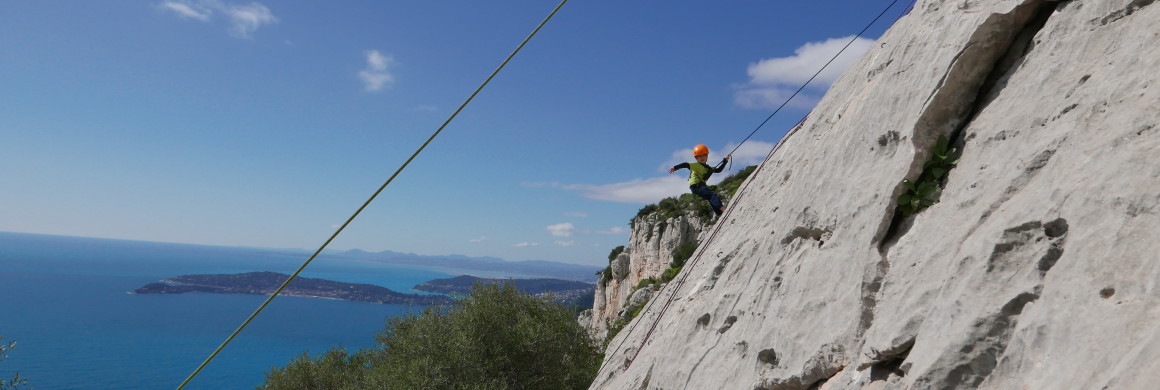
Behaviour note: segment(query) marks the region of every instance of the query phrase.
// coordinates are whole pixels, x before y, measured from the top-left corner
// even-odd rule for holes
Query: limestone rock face
[[[651,278],[658,279],[673,260],[672,251],[684,242],[697,242],[709,223],[693,215],[666,216],[655,214],[639,217],[634,221],[628,247],[610,263],[612,279],[598,281],[591,317],[584,320],[591,336],[596,340],[602,340],[606,337],[609,327],[625,312],[634,288],[644,279]],[[647,304],[648,296],[643,298]]]
[[[811,114],[748,179],[715,229],[704,232],[701,254],[689,260],[681,276],[653,295],[653,302],[611,342],[593,389],[1152,389],[1160,379],[1160,179],[1160,8],[1151,0],[920,0],[912,12],[898,21],[859,62],[850,67]],[[940,202],[910,217],[895,212],[905,181],[918,179],[939,136],[947,136],[960,153],[958,164],[942,181]]]

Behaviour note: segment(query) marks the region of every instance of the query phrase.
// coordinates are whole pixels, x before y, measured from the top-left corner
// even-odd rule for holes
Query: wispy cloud
[[[873,45],[874,40],[850,36],[816,42],[809,42],[796,49],[793,56],[763,59],[748,66],[747,73],[750,79],[746,84],[739,86],[734,98],[734,103],[744,108],[759,109],[768,109],[777,107],[787,99],[848,43],[854,38],[854,42],[820,73],[803,95],[800,95],[790,102],[790,106],[800,108],[812,107],[820,98],[820,93],[825,91],[845,70]]]
[[[731,143],[719,149],[710,148],[711,151],[708,163],[714,166],[722,160],[726,154],[732,151],[731,158],[732,165],[737,168],[755,165],[763,161],[773,147],[773,143],[756,140],[749,140],[738,148],[736,143]],[[658,168],[661,171],[667,172],[669,168],[682,162],[689,162],[693,160],[691,147],[675,151],[671,154],[670,159],[662,163]],[[722,179],[727,175],[717,174],[710,179]]]
[[[260,3],[254,2],[247,4],[234,4],[219,0],[176,0],[163,2],[157,7],[164,11],[171,12],[182,18],[197,20],[203,22],[210,22],[214,20],[214,15],[218,13],[223,14],[229,25],[227,29],[230,35],[239,38],[251,38],[253,33],[261,27],[278,21],[269,8]]]
[[[546,229],[552,236],[563,237],[568,237],[574,234],[575,228],[572,223],[562,223],[558,224],[552,225],[546,227]]]
[[[247,5],[229,5],[223,10],[230,19],[231,26],[229,31],[233,36],[241,38],[250,38],[251,34],[263,25],[274,23],[277,19],[266,6],[255,2]]]
[[[654,203],[666,197],[678,195],[688,190],[686,179],[674,175],[670,176],[646,179],[637,179],[627,182],[607,184],[571,184],[549,183],[525,183],[524,185],[530,187],[548,186],[565,190],[578,192],[584,197],[589,199],[615,202],[645,204]]]
[[[587,213],[581,212],[567,212],[563,213],[564,216],[568,216],[582,218],[587,218],[589,215]]]
[[[678,196],[688,192],[687,171],[681,171],[663,176],[608,184],[564,184],[556,182],[545,182],[521,183],[525,187],[533,188],[542,187],[551,187],[576,192],[588,199],[625,203],[646,204],[655,203],[667,197]],[[719,149],[710,149],[714,151],[710,156],[710,164],[715,165],[729,152],[736,148],[732,155],[732,164],[735,170],[748,166],[759,164],[767,157],[774,144],[770,142],[751,140],[737,148],[737,144],[729,144]],[[692,148],[674,151],[669,159],[658,166],[658,172],[666,172],[671,167],[682,162],[692,161]],[[725,172],[713,175],[708,183],[716,184],[729,175]]]
[[[481,243],[485,241],[486,241],[486,236],[481,236],[481,237],[474,239],[469,239],[468,241],[471,243]]]
[[[378,91],[390,86],[394,82],[394,77],[388,70],[388,66],[394,62],[393,57],[384,55],[376,50],[368,50],[363,53],[366,55],[366,68],[358,73],[359,78],[363,81],[365,90],[373,92]]]
[[[205,22],[209,21],[213,11],[205,7],[195,7],[189,4],[172,1],[168,1],[159,5],[160,8],[166,10],[171,11],[177,14],[181,17],[186,18],[193,19]]]
[[[519,248],[528,247],[537,247],[541,245],[540,243],[534,242],[522,242],[514,245],[512,246],[515,247]]]
[[[568,241],[555,241],[554,244],[558,246],[565,247],[574,246],[578,245],[576,241],[574,240],[570,240]]]
[[[625,234],[630,232],[630,230],[626,228],[620,226],[616,226],[607,230],[601,231],[596,231],[597,234],[614,235]]]

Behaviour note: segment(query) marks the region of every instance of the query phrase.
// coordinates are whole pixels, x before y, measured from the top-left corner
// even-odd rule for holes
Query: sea
[[[40,390],[67,389],[173,389],[179,385],[268,297],[264,296],[197,293],[172,295],[136,295],[129,292],[144,285],[177,275],[268,271],[290,274],[310,255],[301,251],[159,243],[0,232],[0,343],[17,342],[0,363],[0,378],[11,378],[15,373],[28,380],[28,386]],[[375,346],[374,336],[383,329],[387,318],[423,310],[419,307],[353,302],[317,298],[277,297],[251,324],[184,388],[189,389],[252,389],[262,384],[267,372],[306,352],[313,357],[339,346],[350,351]],[[404,292],[425,281],[476,272],[319,257],[300,276],[377,285]]]

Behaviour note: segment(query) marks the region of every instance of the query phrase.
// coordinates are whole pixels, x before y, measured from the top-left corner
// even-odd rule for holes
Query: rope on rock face
[[[565,4],[569,0],[562,0],[551,12],[505,59],[485,80],[449,117],[386,181],[372,196],[368,199],[275,291],[194,371],[176,389],[181,390],[201,372],[215,357],[263,311],[265,307],[285,289],[367,206],[368,206],[444,129],[509,62]]]
[[[686,265],[677,282],[669,288],[670,294],[643,338],[631,357],[624,362],[624,369],[628,369],[635,360],[648,341],[679,291],[686,281],[693,268],[703,255],[705,250],[715,238],[721,227],[722,222],[726,220],[733,210],[736,204],[742,199],[751,180],[746,180],[744,185],[738,190],[737,195],[731,202],[725,213],[721,215],[707,239],[701,243],[690,264]],[[894,0],[885,8],[836,54],[762,122],[728,154],[735,152],[807,86],[854,42],[894,6],[899,0]],[[787,139],[799,130],[807,117],[803,117],[771,150],[764,161],[768,161]],[[757,176],[764,164],[761,164],[750,176],[751,178]]]

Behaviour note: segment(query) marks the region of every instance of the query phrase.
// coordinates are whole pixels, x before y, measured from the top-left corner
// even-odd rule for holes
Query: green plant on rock
[[[682,267],[688,259],[692,257],[699,245],[699,241],[687,241],[682,243],[672,250],[671,254],[673,258],[670,264],[670,268],[678,268]]]
[[[942,183],[948,173],[957,164],[958,160],[955,156],[957,149],[950,146],[946,136],[940,135],[932,151],[931,159],[924,164],[923,171],[915,181],[903,180],[905,191],[898,197],[898,207],[903,216],[913,215],[938,202]]]
[[[611,251],[608,257],[608,259],[610,263],[616,259],[620,254],[624,252],[625,248],[625,246],[621,245],[622,246],[618,246]]]
[[[611,265],[606,267],[600,271],[596,272],[595,275],[599,276],[599,280],[602,287],[607,285],[612,278]]]
[[[599,280],[602,286],[606,286],[607,284],[612,278],[611,262],[613,262],[619,255],[625,251],[626,247],[622,245],[618,246],[611,251],[608,257],[609,265],[602,270],[595,273],[595,275],[600,276]]]

